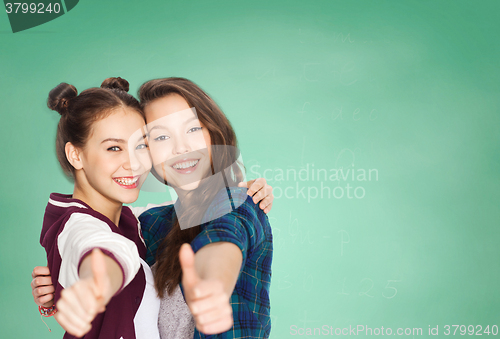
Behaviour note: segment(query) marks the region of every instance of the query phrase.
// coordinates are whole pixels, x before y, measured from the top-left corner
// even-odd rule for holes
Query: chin
[[[122,195],[120,200],[122,204],[130,204],[135,202],[138,198],[138,192],[135,194],[130,194]]]
[[[188,191],[197,189],[199,187],[200,181],[197,181],[192,183],[181,185],[183,186],[178,186],[182,189]]]

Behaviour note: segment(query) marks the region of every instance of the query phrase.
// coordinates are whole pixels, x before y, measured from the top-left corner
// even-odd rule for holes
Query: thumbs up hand
[[[195,264],[195,256],[190,244],[182,244],[179,254],[179,258],[182,270],[182,281],[186,302],[190,309],[195,321],[196,328],[201,332],[205,334],[215,334],[224,332],[230,329],[233,325],[232,308],[230,304],[230,296],[224,291],[222,282],[218,280],[203,280],[196,271]]]
[[[104,254],[98,249],[94,249],[89,257],[85,258],[82,265],[90,265],[90,274],[80,274],[85,276],[70,287],[65,289],[61,292],[61,296],[56,305],[58,311],[55,315],[57,321],[67,332],[77,337],[81,337],[91,330],[91,323],[97,314],[105,311],[105,306],[110,300],[113,294],[111,288],[111,283],[107,269]],[[82,266],[80,270],[82,273]]]

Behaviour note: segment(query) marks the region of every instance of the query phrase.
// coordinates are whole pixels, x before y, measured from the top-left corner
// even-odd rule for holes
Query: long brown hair
[[[63,170],[68,176],[73,177],[75,170],[66,157],[65,148],[66,143],[70,142],[76,147],[84,147],[91,132],[93,123],[107,116],[115,109],[119,107],[129,107],[135,110],[140,114],[143,115],[140,103],[131,95],[127,93],[129,89],[129,84],[124,78],[106,78],[102,83],[100,88],[90,88],[85,90],[78,95],[77,89],[72,85],[65,83],[61,83],[50,91],[47,102],[47,106],[51,109],[57,111],[61,116],[58,126],[56,140],[56,152],[58,160]]]
[[[173,77],[148,81],[141,86],[138,94],[143,108],[155,100],[175,93],[182,96],[190,106],[195,108],[199,120],[208,131],[211,139],[212,157],[212,167],[215,174],[229,168],[232,172],[230,176],[225,175],[226,184],[231,186],[241,181],[243,176],[240,167],[234,163],[237,156],[237,138],[229,121],[217,104],[199,87],[191,81],[184,78]],[[160,299],[164,296],[165,288],[170,296],[182,279],[182,272],[179,260],[179,251],[182,243],[190,243],[200,232],[200,226],[195,226],[181,231],[179,220],[188,219],[205,211],[198,211],[198,206],[207,206],[207,202],[214,198],[214,193],[206,194],[198,194],[199,190],[189,192],[183,200],[191,200],[188,204],[181,203],[189,206],[182,211],[181,215],[176,215],[172,229],[160,244],[156,258],[157,266],[155,276],[155,286]],[[213,145],[233,146],[231,147],[218,147]],[[164,180],[159,175],[155,174],[157,178]],[[214,153],[214,148],[218,149]],[[195,199],[198,203],[193,203]]]

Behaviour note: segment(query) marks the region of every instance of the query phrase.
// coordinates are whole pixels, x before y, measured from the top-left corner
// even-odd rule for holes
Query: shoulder
[[[140,222],[143,235],[145,238],[153,236],[159,232],[164,234],[173,222],[175,214],[173,205],[168,205],[166,206],[159,206],[148,210],[142,213],[138,218]]]
[[[138,216],[138,218],[142,226],[145,222],[147,224],[155,221],[167,219],[173,216],[174,208],[172,204],[168,205],[155,207],[147,210],[142,213]]]
[[[269,225],[267,216],[253,201],[251,197],[247,195],[247,188],[231,188],[230,192],[222,199],[220,194],[209,209],[208,213],[205,217],[206,222],[201,225],[201,233],[210,233],[217,232],[218,234],[225,233],[233,233],[240,237],[246,238],[251,237],[256,233],[267,232]]]
[[[205,214],[204,221],[209,222],[213,221],[215,222],[242,217],[256,217],[260,210],[260,208],[254,203],[252,199],[247,193],[247,188],[232,187],[220,191],[215,197],[211,203]]]

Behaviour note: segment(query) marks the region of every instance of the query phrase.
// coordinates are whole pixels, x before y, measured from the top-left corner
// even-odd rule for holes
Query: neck
[[[94,210],[102,214],[108,218],[118,227],[119,222],[122,208],[122,204],[120,202],[112,201],[103,196],[94,190],[85,189],[85,188],[75,182],[75,185],[73,193],[73,198],[78,199],[84,202],[88,205]]]

